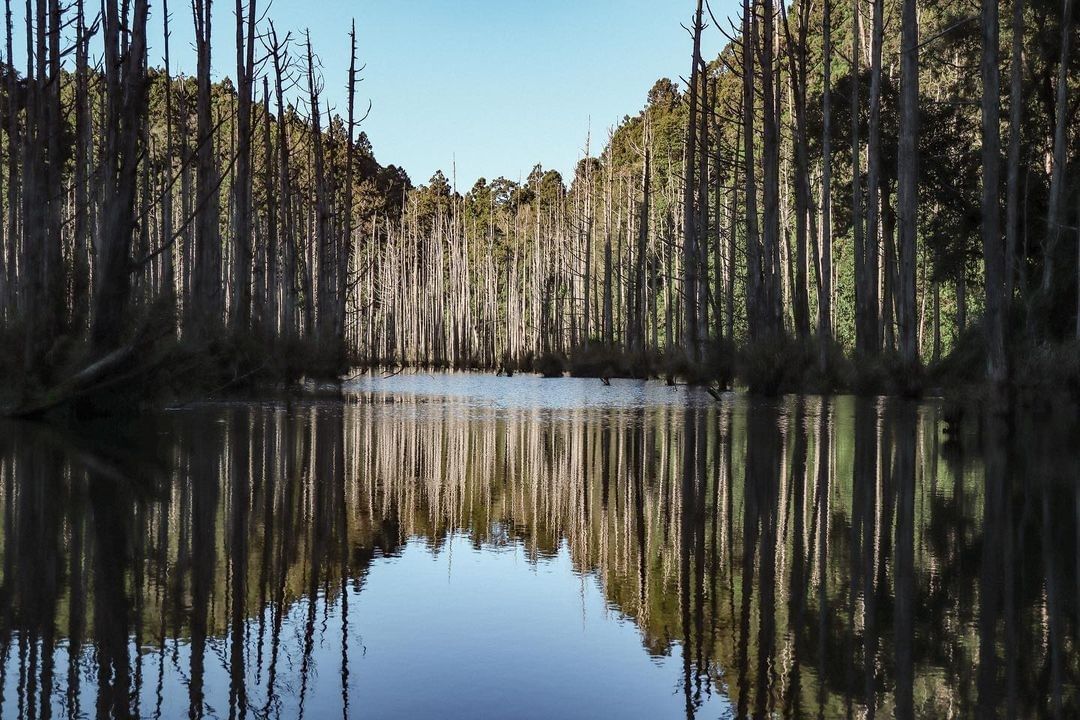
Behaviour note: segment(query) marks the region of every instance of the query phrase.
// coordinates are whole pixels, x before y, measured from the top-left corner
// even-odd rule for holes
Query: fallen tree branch
[[[152,370],[160,364],[159,359],[129,371],[129,367],[139,351],[152,345],[168,333],[168,328],[154,332],[141,331],[126,345],[105,355],[57,384],[43,391],[40,395],[27,399],[0,413],[11,418],[36,418],[58,408],[75,402],[123,381],[131,380]]]

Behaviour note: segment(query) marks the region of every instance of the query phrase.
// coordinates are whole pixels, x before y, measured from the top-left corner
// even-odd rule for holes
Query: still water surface
[[[1010,435],[976,418],[946,424],[940,404],[845,398],[723,399],[653,383],[460,375],[404,376],[353,380],[341,398],[203,405],[165,412],[131,426],[105,426],[75,433],[22,424],[0,425],[0,707],[3,717],[468,718],[885,717],[1080,716],[1077,601],[1080,590],[1080,438],[1061,418],[1015,421]]]

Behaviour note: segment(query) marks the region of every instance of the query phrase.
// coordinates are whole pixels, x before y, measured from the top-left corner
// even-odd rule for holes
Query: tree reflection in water
[[[5,717],[260,717],[393,715],[405,707],[371,694],[371,679],[410,675],[416,668],[379,664],[367,656],[369,637],[389,638],[402,656],[456,658],[453,688],[434,676],[401,681],[417,693],[463,694],[476,712],[583,714],[606,683],[659,689],[655,705],[672,715],[1076,717],[1080,710],[1076,599],[1080,588],[1078,452],[1061,422],[983,419],[947,441],[938,406],[897,401],[807,398],[625,408],[488,409],[373,392],[344,401],[216,406],[167,414],[134,427],[77,435],[25,424],[0,427],[2,542],[0,597],[0,679]],[[524,621],[504,641],[545,669],[568,663],[567,643],[597,624],[636,628],[637,650],[597,648],[598,665],[544,694],[545,677],[487,663],[476,629],[499,620],[480,599],[504,582]],[[418,606],[407,603],[374,618],[363,607],[376,586],[439,593],[440,584],[386,571],[415,557],[444,558],[446,571],[476,578],[475,603],[448,601],[422,620],[435,636],[418,637]],[[543,587],[581,586],[581,617],[567,621],[548,599],[517,594],[503,562],[517,552]],[[627,705],[607,707],[613,716],[645,714],[626,694]],[[591,587],[607,610],[593,614],[584,598]]]

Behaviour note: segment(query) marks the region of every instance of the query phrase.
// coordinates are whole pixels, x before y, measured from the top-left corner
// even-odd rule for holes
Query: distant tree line
[[[586,152],[572,179],[538,167],[524,182],[482,181],[461,195],[440,174],[411,193],[403,218],[387,217],[392,253],[379,256],[366,290],[375,319],[355,344],[366,359],[424,364],[522,364],[554,352],[582,373],[631,368],[714,368],[740,353],[765,366],[763,385],[776,385],[794,362],[825,385],[839,382],[838,366],[885,367],[914,386],[925,366],[973,365],[979,377],[999,382],[1035,367],[1009,368],[1073,341],[1080,331],[1077,307],[1078,96],[1075,0],[972,5],[894,0],[810,3],[745,0],[739,20],[724,22],[699,1],[692,20],[693,58],[684,90],[668,79],[656,82],[642,111],[620,123],[597,158]],[[731,42],[709,62],[700,55],[701,34],[726,32]]]

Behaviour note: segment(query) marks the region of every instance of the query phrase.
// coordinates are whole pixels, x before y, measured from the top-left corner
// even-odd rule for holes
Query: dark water
[[[539,718],[1080,716],[1077,598],[1080,591],[1080,436],[1059,418],[1017,421],[1010,431],[973,418],[947,428],[939,404],[807,397],[768,402],[734,395],[724,401],[652,384],[521,378],[401,376],[355,382],[344,398],[203,406],[168,412],[130,426],[100,427],[77,434],[27,425],[0,425],[0,682],[3,717],[486,717]]]

